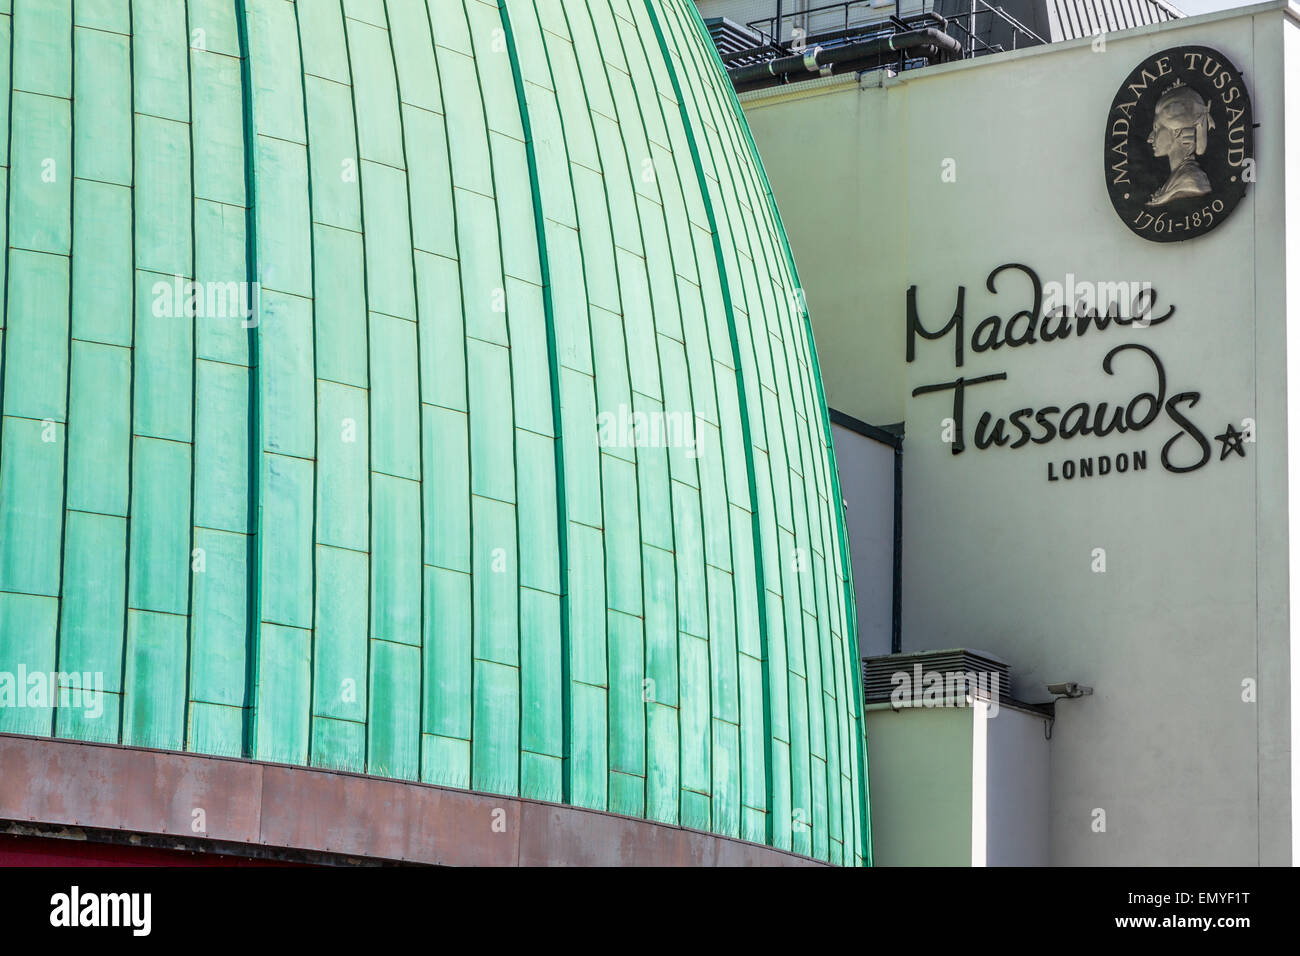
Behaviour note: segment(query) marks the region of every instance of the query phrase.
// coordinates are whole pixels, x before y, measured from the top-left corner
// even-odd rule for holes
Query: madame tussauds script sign
[[[1256,438],[1253,419],[1237,417],[1221,427],[1222,416],[1202,405],[1202,392],[1180,387],[1155,350],[1165,326],[1175,318],[1176,306],[1161,307],[1154,286],[1134,283],[1043,283],[1031,267],[1011,262],[991,270],[986,282],[987,292],[997,297],[1000,285],[1018,311],[987,315],[970,329],[966,320],[966,286],[957,287],[955,306],[945,325],[921,320],[916,285],[907,291],[906,360],[914,362],[919,339],[937,341],[950,337],[955,375],[950,379],[913,388],[912,396],[947,397],[951,406],[936,409],[942,437],[956,456],[968,450],[968,403],[995,409],[980,412],[970,438],[978,451],[1011,451],[1070,443],[1069,457],[1059,453],[1043,464],[1047,481],[1119,475],[1160,465],[1172,474],[1196,471],[1214,459],[1246,458],[1246,446]],[[962,374],[968,351],[979,355],[1004,349],[1069,348],[1072,339],[1105,337],[1117,340],[1101,359],[1095,397],[1052,395],[1021,407],[1004,399],[1011,381],[1006,371],[968,377]],[[1104,453],[1077,447],[1111,435],[1128,437],[1130,444],[1121,450],[1109,443]],[[1158,444],[1150,444],[1151,433],[1158,433]]]
[[[1112,205],[1128,227],[1142,238],[1160,242],[1180,241],[1205,234],[1222,222],[1243,198],[1248,183],[1254,179],[1252,111],[1248,92],[1240,74],[1222,54],[1206,46],[1185,46],[1165,50],[1142,61],[1126,79],[1113,100],[1106,123],[1105,174]]]

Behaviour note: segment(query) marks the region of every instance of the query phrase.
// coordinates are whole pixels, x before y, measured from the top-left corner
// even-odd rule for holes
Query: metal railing
[[[841,0],[841,2],[785,13],[781,12],[781,4],[777,2],[775,15],[746,22],[746,26],[761,37],[764,43],[782,45],[786,42],[784,38],[787,32],[783,28],[786,22],[790,24],[789,36],[792,44],[809,35],[808,25],[811,21],[826,19],[837,10],[843,15],[842,29],[846,31],[852,27],[863,24],[866,20],[852,21],[851,14],[854,9],[871,11],[874,0]],[[828,32],[818,24],[817,35]],[[878,21],[881,17],[877,16],[869,18]]]
[[[1047,41],[1006,11],[1000,6],[992,6],[984,0],[970,0],[970,10],[959,14],[948,13],[945,18],[952,28],[947,32],[963,43],[967,57],[990,53],[1003,52],[1008,48],[1002,43],[990,44],[976,33],[976,18],[981,15],[989,28],[999,22],[1005,23],[1010,28],[1012,50],[1025,45],[1045,44]]]
[[[829,50],[840,46],[926,27],[938,28],[959,42],[966,58],[1048,42],[1001,7],[982,0],[969,0],[969,10],[943,15],[933,12],[934,0],[920,0],[909,14],[901,14],[902,3],[887,5],[894,8],[894,13],[881,13],[876,0],[841,0],[814,7],[784,11],[782,2],[776,2],[774,14],[746,21],[743,28],[755,40],[750,46],[721,53],[725,66],[734,69],[819,47]],[[923,57],[908,57],[901,54],[893,59],[900,70],[926,65],[931,61]],[[1005,42],[990,42],[995,31],[1010,39],[1009,47]]]

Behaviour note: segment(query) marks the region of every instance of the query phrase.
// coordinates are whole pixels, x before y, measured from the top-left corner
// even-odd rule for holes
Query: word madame
[[[1158,293],[1149,283],[1139,284],[1132,302],[1131,315],[1123,315],[1121,301],[1110,301],[1111,292],[1127,294],[1132,285],[1125,283],[1074,283],[1067,276],[1068,288],[1050,282],[1050,301],[1074,299],[1072,306],[1062,304],[1044,311],[1044,286],[1036,272],[1028,266],[1010,262],[991,271],[986,282],[988,292],[997,295],[997,277],[1007,270],[1022,273],[1029,281],[1030,295],[1026,307],[1005,319],[995,314],[982,319],[971,331],[969,349],[978,353],[1084,336],[1093,327],[1099,334],[1111,327],[1148,327],[1163,323],[1174,316],[1175,307],[1171,306],[1161,315],[1155,316]],[[965,286],[958,286],[955,307],[949,320],[939,330],[931,331],[920,321],[914,284],[907,291],[907,327],[906,360],[914,362],[917,336],[931,341],[938,340],[954,332],[954,365],[959,368],[964,365],[966,339]],[[1106,309],[1104,315],[1097,307],[1103,303]]]

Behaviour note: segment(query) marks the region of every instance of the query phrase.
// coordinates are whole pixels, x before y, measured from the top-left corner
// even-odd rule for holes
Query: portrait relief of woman
[[[1155,105],[1152,131],[1147,141],[1156,157],[1167,157],[1170,165],[1170,174],[1166,182],[1151,195],[1145,205],[1160,206],[1184,197],[1207,195],[1211,190],[1210,180],[1195,160],[1205,152],[1209,130],[1215,125],[1206,102],[1194,89],[1178,82],[1161,96]]]

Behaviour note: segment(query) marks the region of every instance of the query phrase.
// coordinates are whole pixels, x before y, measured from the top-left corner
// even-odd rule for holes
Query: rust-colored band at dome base
[[[259,850],[289,850],[312,855],[433,865],[748,866],[818,865],[818,861],[776,849],[699,831],[568,806],[349,773],[131,747],[0,734],[0,820],[177,837],[186,848],[228,853],[231,843]]]

